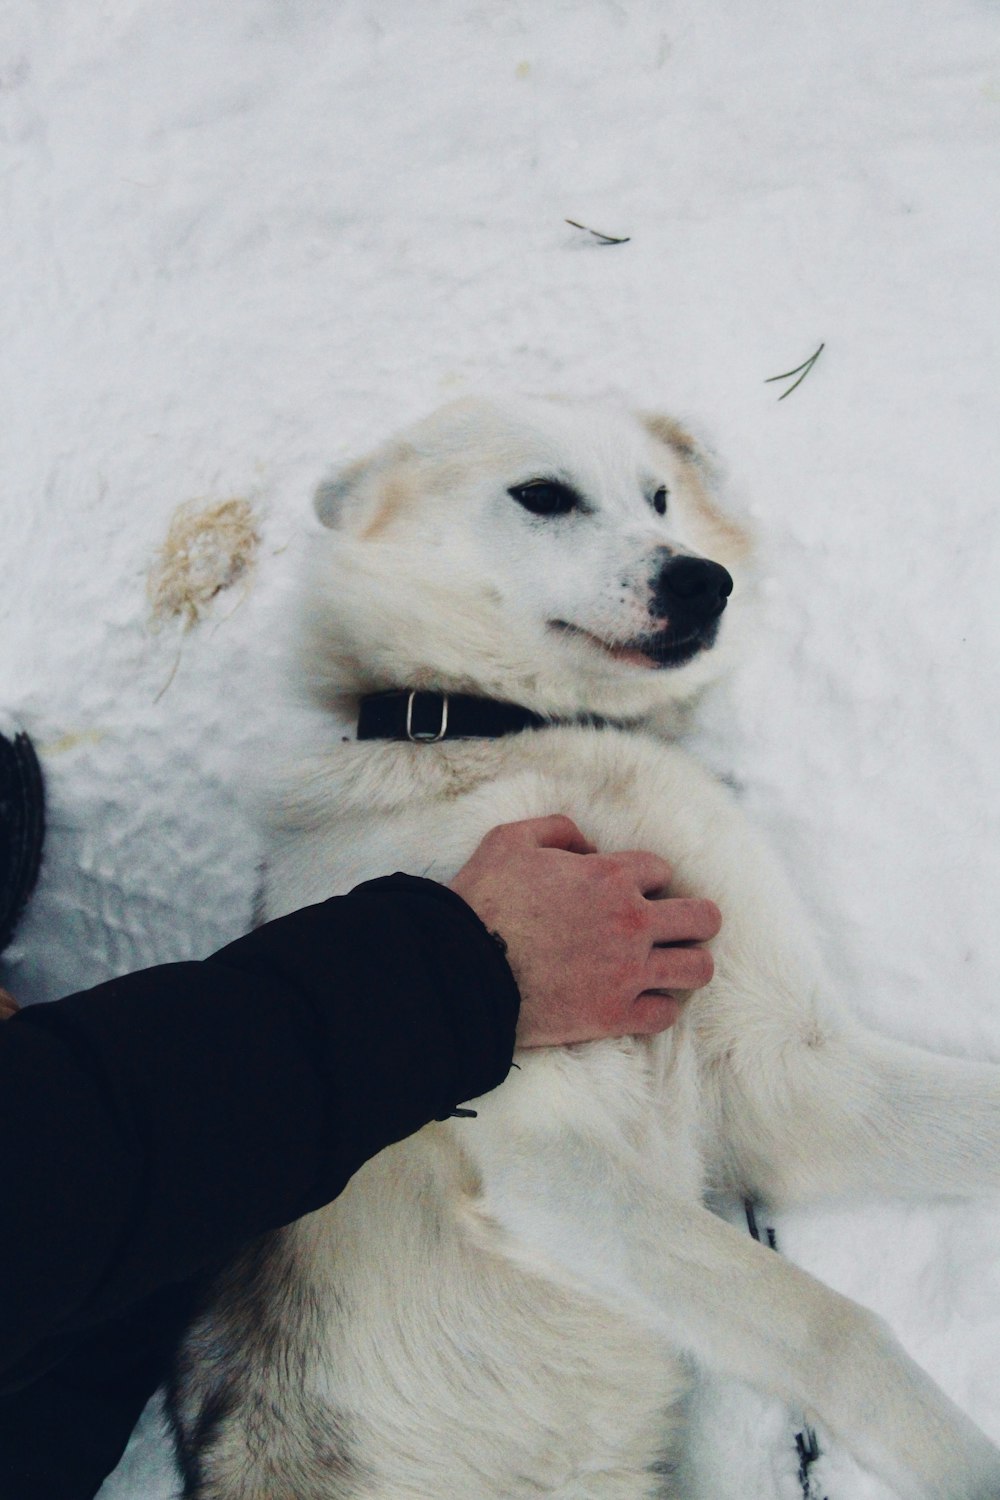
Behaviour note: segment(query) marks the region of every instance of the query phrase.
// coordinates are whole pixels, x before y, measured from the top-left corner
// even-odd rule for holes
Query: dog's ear
[[[371,456],[353,463],[322,481],[315,492],[314,501],[315,512],[322,525],[330,529],[348,528],[362,507],[364,496],[370,487],[368,481],[377,465],[376,457]]]
[[[748,524],[739,523],[717,500],[722,478],[719,466],[710,451],[700,444],[682,424],[672,417],[660,413],[642,412],[636,414],[641,424],[652,437],[672,451],[684,465],[687,495],[706,529],[706,536],[711,555],[731,569],[749,559],[753,551],[753,536]]]
[[[315,511],[322,524],[331,529],[342,530],[366,539],[376,536],[386,530],[413,494],[414,452],[407,443],[394,442],[332,475],[319,486],[314,498]]]
[[[715,477],[715,466],[709,453],[678,420],[668,415],[651,412],[639,412],[637,418],[650,435],[673,451],[682,459],[698,468],[709,478]]]

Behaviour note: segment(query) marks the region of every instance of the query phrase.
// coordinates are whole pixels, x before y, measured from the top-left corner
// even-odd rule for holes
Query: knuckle
[[[588,859],[588,868],[593,878],[603,884],[612,884],[623,882],[624,871],[619,856],[612,854],[597,854]]]

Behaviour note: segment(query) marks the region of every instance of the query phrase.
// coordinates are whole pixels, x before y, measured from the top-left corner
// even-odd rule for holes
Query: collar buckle
[[[414,701],[417,696],[417,690],[411,690],[408,695],[406,706],[405,731],[406,739],[414,743],[436,743],[446,736],[448,721],[448,694],[441,695],[440,702],[441,707],[439,728],[434,732],[413,730],[413,715]]]

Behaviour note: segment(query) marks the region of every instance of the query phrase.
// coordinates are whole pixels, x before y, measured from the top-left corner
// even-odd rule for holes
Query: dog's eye
[[[533,514],[546,516],[564,514],[581,508],[581,497],[570,487],[558,481],[540,479],[512,487],[507,491],[520,505]]]
[[[665,515],[667,507],[668,491],[665,487],[660,487],[655,493],[652,498],[653,509],[661,516]]]

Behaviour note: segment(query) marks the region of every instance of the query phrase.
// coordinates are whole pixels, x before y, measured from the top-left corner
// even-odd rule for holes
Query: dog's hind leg
[[[653,1164],[639,1152],[541,1131],[522,1146],[519,1163],[496,1179],[485,1159],[484,1196],[468,1209],[470,1231],[491,1253],[504,1255],[574,1291],[589,1293],[692,1355],[709,1370],[742,1378],[806,1410],[832,1431],[859,1460],[882,1475],[903,1496],[929,1500],[996,1500],[1000,1493],[1000,1453],[908,1357],[882,1322],[696,1204],[664,1192]]]

